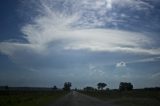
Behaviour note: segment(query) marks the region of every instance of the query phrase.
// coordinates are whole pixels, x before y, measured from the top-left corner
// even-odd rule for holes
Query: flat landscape
[[[44,106],[50,103],[51,102],[53,102],[59,98],[65,95],[66,94],[68,93],[64,91],[0,91],[0,106]]]
[[[48,105],[51,106],[116,106],[118,105],[114,105],[113,103],[106,102],[108,101],[103,101],[93,97],[85,95],[81,93],[74,91],[72,92],[69,93],[69,94],[55,102],[55,103]]]
[[[147,91],[143,90],[139,91],[134,90],[132,91],[107,91],[109,92],[105,91],[82,91],[81,93],[94,97],[98,98],[104,101],[109,101],[107,102],[112,103],[122,106],[160,106],[160,91]]]
[[[0,0],[0,106],[160,106],[160,0]]]
[[[160,106],[160,91],[82,91],[84,90],[78,91],[65,91],[61,90],[59,91],[0,91],[0,106]]]

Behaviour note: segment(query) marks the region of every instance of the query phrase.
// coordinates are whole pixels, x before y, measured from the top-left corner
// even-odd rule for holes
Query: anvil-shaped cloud
[[[1,80],[5,83],[8,82],[19,83],[16,85],[26,85],[28,83],[29,85],[46,86],[53,84],[52,81],[56,84],[61,84],[65,81],[71,81],[81,87],[89,84],[93,85],[95,82],[103,81],[101,82],[111,81],[110,85],[116,89],[120,81],[126,81],[136,83],[138,87],[143,87],[147,85],[152,86],[159,85],[159,81],[160,45],[159,38],[160,28],[159,22],[160,22],[159,0],[35,0],[23,0],[18,10],[21,11],[25,21],[19,30],[23,34],[18,36],[22,36],[15,39],[10,39],[0,42],[0,52],[6,56],[0,55],[2,57],[8,56],[14,63],[14,67],[10,67],[11,63],[6,62],[7,59],[3,62],[3,58],[0,62],[4,63],[6,65],[0,67],[2,71],[0,75]],[[22,79],[22,83],[20,79]]]
[[[118,15],[114,16],[113,15],[109,15],[112,10],[113,6],[117,5],[121,7],[127,6],[131,8],[139,11],[143,11],[144,9],[153,8],[153,6],[142,1],[120,0],[84,0],[80,1],[72,0],[40,0],[36,5],[34,9],[38,10],[39,14],[33,18],[32,23],[26,25],[22,27],[22,31],[25,36],[21,36],[27,41],[27,43],[13,42],[0,42],[0,51],[5,54],[10,56],[14,56],[14,54],[20,51],[27,50],[31,50],[38,53],[44,54],[50,51],[53,45],[58,45],[58,49],[73,50],[86,50],[94,52],[118,52],[137,53],[141,54],[160,55],[160,48],[151,48],[154,43],[152,39],[144,34],[144,33],[128,31],[129,30],[122,30],[118,28],[116,29],[104,27],[106,25],[112,24],[116,24],[124,22],[125,20],[114,18],[119,16]],[[133,7],[134,4],[137,7]],[[122,13],[121,16],[125,16]]]

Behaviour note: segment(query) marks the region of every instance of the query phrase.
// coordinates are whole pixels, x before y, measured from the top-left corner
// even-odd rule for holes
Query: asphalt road
[[[54,103],[47,106],[116,106],[116,105],[106,102],[99,100],[99,99],[88,96],[85,95],[74,91],[68,94],[62,98],[58,100]]]

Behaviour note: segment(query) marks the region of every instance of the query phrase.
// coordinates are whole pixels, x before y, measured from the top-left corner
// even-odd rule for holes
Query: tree
[[[4,86],[5,90],[8,90],[10,88],[8,86]]]
[[[130,83],[125,82],[121,82],[119,86],[119,89],[120,91],[131,90],[133,89],[133,85]]]
[[[58,89],[57,86],[53,86],[53,90],[57,90]]]
[[[84,91],[94,91],[96,90],[92,87],[87,86],[87,87],[84,88]]]
[[[66,82],[65,81],[63,90],[70,91],[71,86],[72,86],[71,82]]]
[[[75,87],[74,91],[78,91],[77,87],[76,89]]]
[[[97,86],[99,90],[104,90],[102,89],[108,85],[105,83],[98,83]]]

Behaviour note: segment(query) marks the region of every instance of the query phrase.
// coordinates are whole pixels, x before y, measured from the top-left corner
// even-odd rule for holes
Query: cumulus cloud
[[[118,63],[117,62],[116,67],[126,67],[126,63],[122,61]]]

